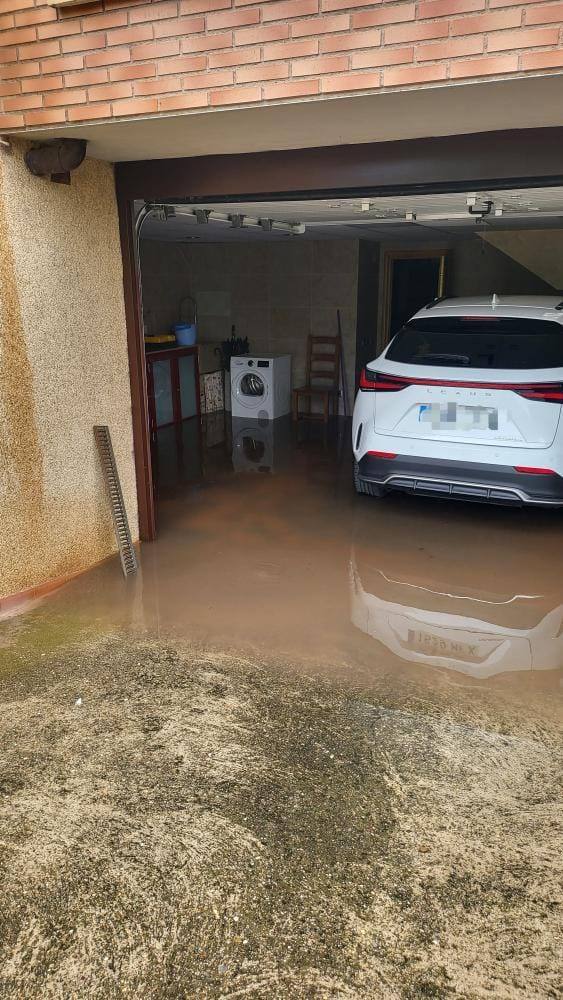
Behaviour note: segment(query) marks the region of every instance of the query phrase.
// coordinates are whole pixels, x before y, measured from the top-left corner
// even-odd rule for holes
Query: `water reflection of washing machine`
[[[290,434],[290,428],[287,420],[250,420],[243,418],[232,418],[232,458],[234,471],[248,471],[264,473],[273,473],[275,468],[280,469],[287,457]]]
[[[235,471],[252,471],[265,473],[273,471],[273,432],[271,422],[243,421],[241,425],[235,428],[237,421],[233,420],[233,443],[232,458]]]
[[[256,356],[232,357],[231,362],[231,410],[233,418],[248,417],[252,419],[271,420],[289,413],[291,406],[291,357],[287,355],[262,355]]]

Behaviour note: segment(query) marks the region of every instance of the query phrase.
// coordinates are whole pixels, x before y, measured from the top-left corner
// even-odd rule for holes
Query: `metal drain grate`
[[[111,510],[123,573],[127,577],[136,573],[138,568],[137,556],[131,538],[129,526],[113,449],[110,433],[108,426],[94,426],[94,434],[102,466],[104,477],[110,500]]]

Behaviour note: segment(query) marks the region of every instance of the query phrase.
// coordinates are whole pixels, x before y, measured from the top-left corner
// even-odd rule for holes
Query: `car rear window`
[[[541,320],[493,317],[429,317],[410,321],[394,337],[386,353],[387,360],[410,364],[431,365],[443,365],[452,367],[506,369],[535,369],[563,367],[563,328],[557,323]]]

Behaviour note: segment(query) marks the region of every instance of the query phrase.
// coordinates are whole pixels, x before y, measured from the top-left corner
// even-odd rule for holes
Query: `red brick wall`
[[[0,0],[0,126],[1,130],[200,108],[277,101],[326,94],[347,93],[563,69],[563,2],[504,0],[393,0],[187,0],[108,0],[57,10],[37,0]]]

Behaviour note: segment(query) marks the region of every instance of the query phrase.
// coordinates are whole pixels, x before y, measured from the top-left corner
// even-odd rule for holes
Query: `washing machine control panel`
[[[270,367],[270,362],[268,361],[259,361],[261,360],[257,361],[257,367],[262,368],[266,368]]]

